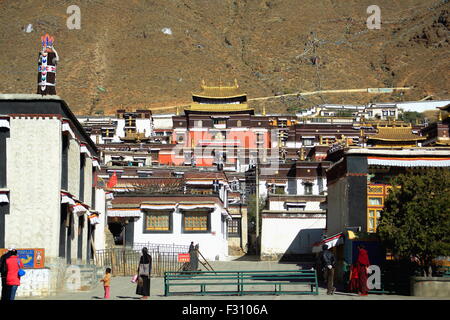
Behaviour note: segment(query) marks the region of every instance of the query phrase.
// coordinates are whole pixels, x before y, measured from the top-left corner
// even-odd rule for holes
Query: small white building
[[[398,119],[398,118],[401,113],[401,112],[395,103],[372,103],[374,104],[369,104],[364,110],[364,114],[367,119],[376,119],[383,120],[394,119]]]
[[[267,200],[267,204],[268,208],[262,211],[261,234],[261,260],[277,260],[287,258],[298,255],[311,254],[313,244],[320,240],[326,225],[326,196],[306,196],[270,195]]]
[[[153,136],[153,122],[150,110],[138,110],[135,112],[127,112],[124,110],[118,110],[115,116],[106,116],[102,115],[88,116],[78,116],[78,119],[90,136],[91,140],[97,144],[118,143],[123,142],[123,138],[130,134],[140,134],[146,138]]]
[[[124,243],[130,247],[137,244],[188,245],[192,242],[199,245],[200,252],[207,260],[223,260],[228,254],[228,247],[227,224],[231,217],[219,197],[210,195],[193,195],[189,194],[173,195],[162,194],[150,196],[117,194],[112,202],[112,207],[107,210],[108,221],[120,220],[125,224]]]
[[[261,168],[261,174],[259,178],[259,198],[266,198],[266,204],[261,213],[261,225],[260,254],[262,260],[274,260],[285,259],[297,255],[312,254],[312,245],[319,240],[326,226],[326,170],[331,164],[327,161],[298,161],[294,163],[280,164],[278,168]]]

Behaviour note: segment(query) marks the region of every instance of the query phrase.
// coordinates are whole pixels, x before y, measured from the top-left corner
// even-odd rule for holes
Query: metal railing
[[[101,250],[97,250],[95,254],[95,264],[100,267],[111,267],[113,276],[134,276],[137,272],[142,247],[148,247],[148,252],[152,258],[152,268],[151,277],[162,277],[165,272],[180,270],[183,264],[182,262],[178,262],[178,253],[188,253],[188,246],[151,244],[134,244],[133,247],[115,248]]]

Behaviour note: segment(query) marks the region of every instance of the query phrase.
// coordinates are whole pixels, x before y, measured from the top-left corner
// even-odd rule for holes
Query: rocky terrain
[[[328,94],[300,97],[293,96],[251,103],[259,109],[264,104],[273,112],[292,112],[316,103],[366,103],[370,101],[404,101],[422,99],[430,95],[432,99],[449,99],[450,51],[450,4],[448,0],[376,0],[381,10],[381,29],[368,30],[366,23],[368,17],[367,8],[375,1],[361,0],[283,0],[86,0],[82,1],[62,0],[5,0],[0,2],[0,59],[3,69],[0,93],[36,93],[37,58],[40,47],[40,36],[49,33],[55,37],[55,45],[60,57],[57,76],[57,92],[77,114],[109,114],[120,108],[156,108],[190,103],[192,91],[198,90],[202,79],[211,84],[230,83],[236,78],[244,91],[252,98],[315,90],[413,86],[412,90],[390,94]],[[66,23],[69,16],[66,9],[77,1],[81,11],[81,30],[69,30]]]

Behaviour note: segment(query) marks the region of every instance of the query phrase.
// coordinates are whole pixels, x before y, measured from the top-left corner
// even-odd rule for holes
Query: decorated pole
[[[39,54],[38,67],[38,80],[37,93],[43,95],[56,95],[56,90],[55,86],[56,82],[56,67],[59,57],[56,51],[53,46],[54,42],[54,38],[47,34],[41,37],[42,50]]]

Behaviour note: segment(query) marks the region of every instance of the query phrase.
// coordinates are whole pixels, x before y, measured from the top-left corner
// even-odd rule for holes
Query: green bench
[[[441,267],[442,271],[442,277],[450,277],[450,267],[448,266],[443,266],[445,267]]]
[[[318,295],[318,282],[317,275],[315,270],[291,270],[269,271],[251,271],[192,271],[164,272],[164,295],[167,296],[180,294],[201,295],[208,295],[212,294],[223,295],[273,294],[279,295],[284,294],[309,294]],[[311,290],[299,290],[298,285],[307,286]],[[176,288],[184,289],[186,291],[177,291],[169,290]]]

